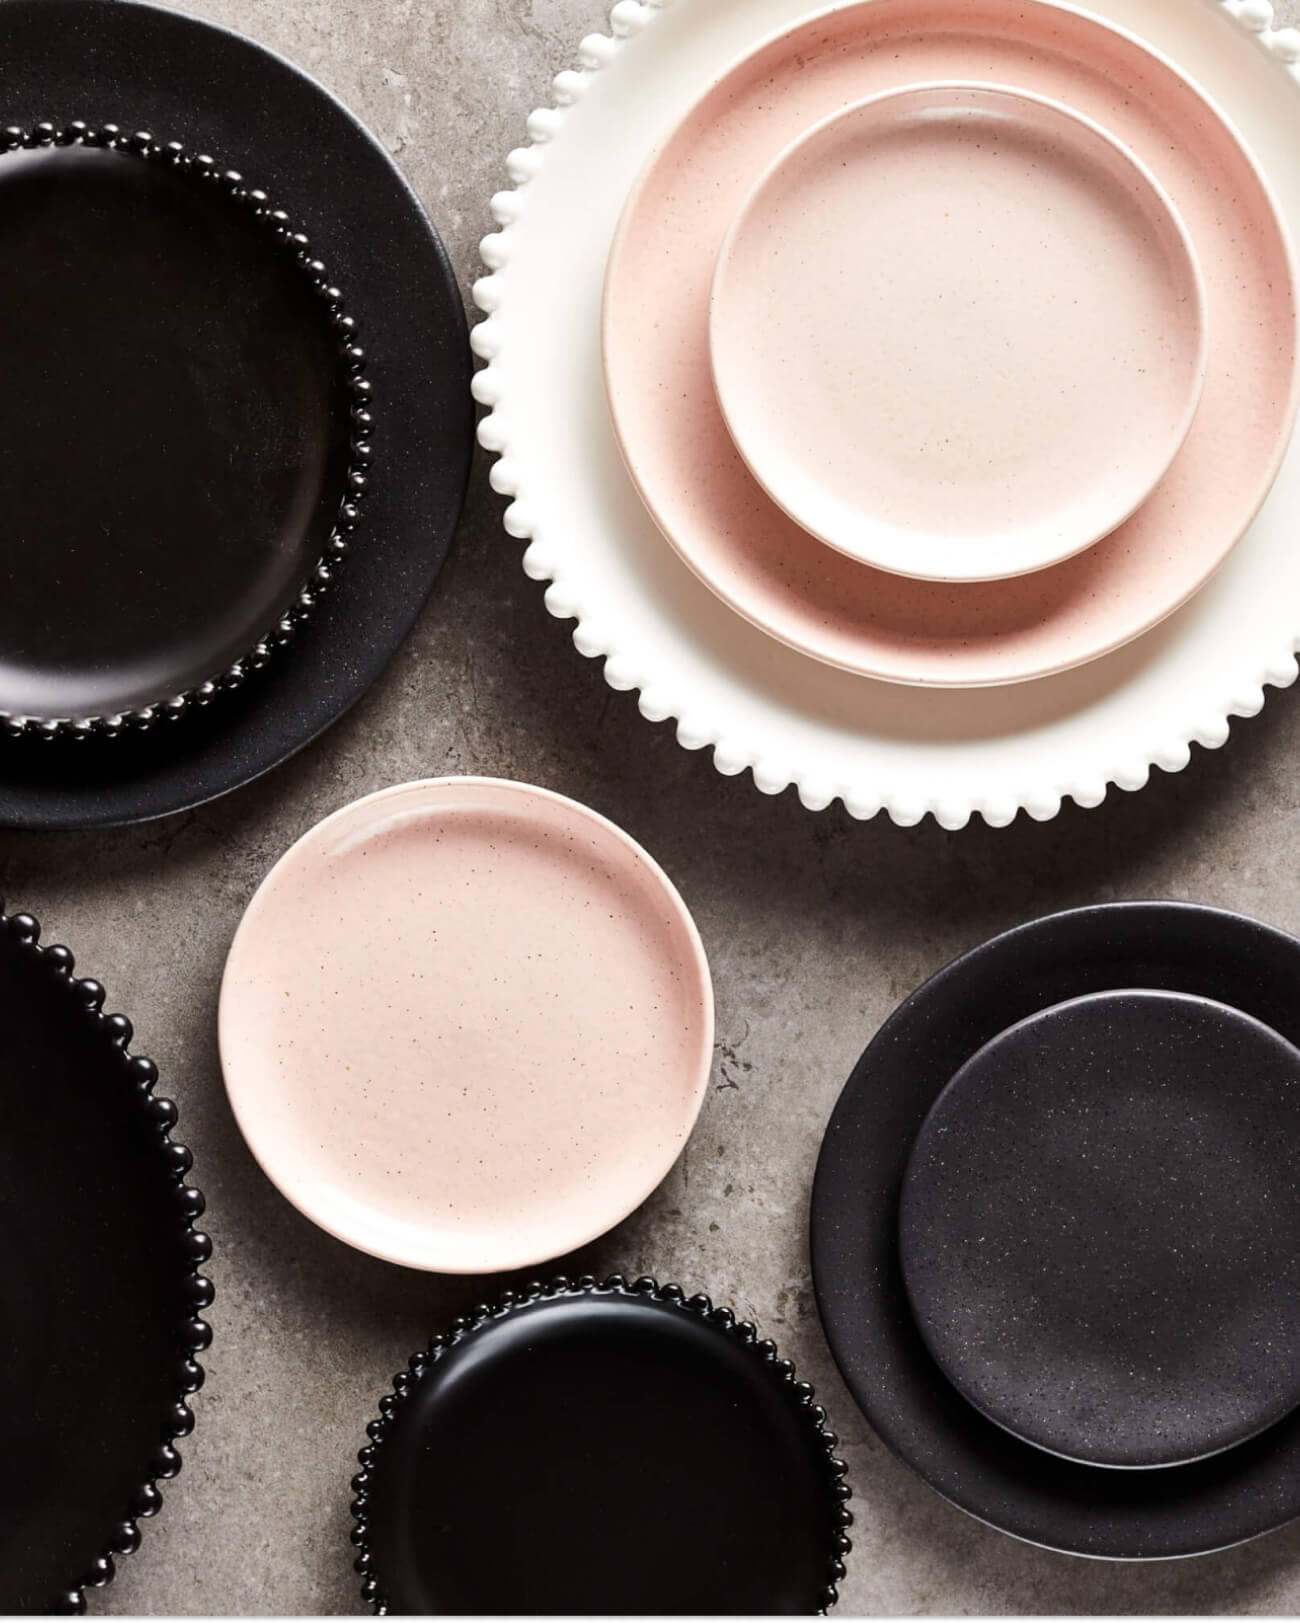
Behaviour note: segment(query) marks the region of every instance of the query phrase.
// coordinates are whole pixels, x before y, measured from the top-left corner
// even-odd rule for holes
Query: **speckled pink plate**
[[[907,576],[940,581],[994,580],[1050,566],[1094,543],[1130,516],[1165,475],[1191,427],[1203,384],[1207,349],[1202,282],[1191,242],[1163,188],[1127,148],[1062,104],[1009,87],[956,81],[914,85],[868,98],[821,121],[781,154],[749,193],[724,240],[711,289],[710,352],[717,396],[736,447],[767,494],[804,529],[861,562]]]
[[[548,791],[498,779],[452,778],[396,786],[357,801],[317,824],[280,859],[255,894],[234,937],[220,993],[219,1036],[222,1067],[235,1119],[264,1171],[298,1210],[338,1239],[395,1263],[442,1272],[491,1272],[532,1265],[573,1250],[625,1218],[664,1179],[691,1132],[707,1089],[714,1035],[711,982],[698,931],[669,879],[627,835],[589,809]]]
[[[1267,494],[1290,438],[1297,395],[1296,293],[1290,251],[1268,187],[1235,133],[1177,69],[1131,37],[1083,13],[1036,0],[865,0],[797,23],[735,64],[682,118],[629,197],[608,261],[602,326],[606,384],[613,422],[633,480],[664,534],[706,583],[737,611],[778,638],[830,664],[899,682],[954,686],[1007,683],[1063,670],[1121,646],[1183,604],[1224,560]],[[1010,580],[954,584],[919,581],[875,569],[815,544],[756,483],[731,440],[712,386],[708,339],[709,292],[717,256],[736,209],[770,162],[812,124],[868,95],[943,78],[1007,84],[1063,102],[1130,147],[1163,186],[1188,229],[1202,268],[1209,328],[1209,356],[1201,403],[1182,449],[1149,499],[1107,538],[1061,564]]]

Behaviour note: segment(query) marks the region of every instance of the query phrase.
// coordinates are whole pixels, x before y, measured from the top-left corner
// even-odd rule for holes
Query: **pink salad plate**
[[[1296,286],[1289,243],[1267,183],[1231,126],[1173,65],[1123,32],[1081,12],[1035,0],[861,0],[802,21],[771,37],[730,67],[687,111],[632,189],[610,251],[604,289],[602,344],[607,397],[619,445],[645,506],[682,557],[729,606],[780,640],[831,665],[897,682],[952,687],[1008,684],[1069,669],[1124,645],[1187,601],[1224,560],[1267,496],[1288,444],[1297,402]],[[729,435],[710,377],[709,302],[716,261],[732,221],[753,185],[780,153],[817,122],[866,97],[920,82],[947,79],[1011,85],[1062,103],[1106,129],[1151,169],[1187,227],[1201,264],[1209,329],[1209,356],[1200,406],[1180,453],[1146,502],[1106,538],[1063,563],[1008,580],[938,584],[886,573],[813,541],[755,481]]]
[[[712,986],[699,932],[669,878],[629,836],[592,810],[546,790],[510,781],[466,777],[398,784],[343,807],[305,834],[273,867],[248,906],[230,949],[220,993],[218,1047],[234,1118],[268,1177],[305,1216],[345,1243],[404,1266],[449,1273],[492,1272],[534,1265],[583,1245],[626,1217],[664,1179],[689,1137],[708,1089],[714,1030]]]
[[[722,243],[711,290],[709,336],[714,385],[732,438],[758,484],[806,531],[863,563],[903,575],[937,581],[991,580],[1043,569],[1083,550],[1127,520],[1164,477],[1191,429],[1206,371],[1207,331],[1201,275],[1189,236],[1162,186],[1126,146],[1060,103],[1006,86],[945,81],[885,91],[831,115],[787,147],[750,190]]]

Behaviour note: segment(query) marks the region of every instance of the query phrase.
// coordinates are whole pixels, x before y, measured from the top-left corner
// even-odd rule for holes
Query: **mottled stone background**
[[[1298,692],[1274,693],[1260,719],[1235,723],[1230,746],[1097,809],[995,831],[856,825],[838,809],[812,816],[788,793],[772,801],[677,747],[670,726],[652,727],[581,658],[520,569],[480,460],[455,553],[415,633],[367,699],[304,755],[258,784],[202,811],[133,830],[83,836],[0,836],[0,892],[74,947],[80,968],[103,979],[179,1103],[215,1243],[215,1339],[183,1472],[116,1585],[90,1606],[120,1613],[336,1613],[360,1609],[348,1542],[348,1481],[366,1421],[395,1369],[446,1319],[492,1286],[409,1273],[351,1252],[301,1219],[265,1181],[238,1136],[220,1085],[214,1030],[218,981],[230,935],[259,878],[292,840],[342,802],[391,782],[450,771],[515,775],[579,797],[621,823],[662,861],[695,911],[712,961],[720,1004],[715,1082],[688,1154],[648,1205],[572,1265],[657,1273],[732,1304],[776,1339],[825,1398],[850,1461],[856,1523],[844,1612],[1300,1612],[1300,1527],[1219,1557],[1150,1566],[1114,1566],[1054,1556],[1013,1542],[944,1505],[882,1448],[837,1380],[817,1324],[805,1252],[805,1212],[819,1137],[839,1089],[863,1045],[899,998],[951,956],[1006,925],[1065,905],[1128,897],[1190,898],[1233,907],[1300,930]],[[255,35],[314,73],[373,126],[425,199],[468,287],[505,155],[584,33],[603,22],[601,0],[189,0],[199,11]]]

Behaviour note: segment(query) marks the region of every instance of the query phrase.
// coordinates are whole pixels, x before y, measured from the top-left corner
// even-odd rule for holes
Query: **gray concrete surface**
[[[647,1206],[573,1264],[674,1277],[757,1319],[818,1387],[843,1438],[855,1492],[855,1542],[843,1613],[1300,1612],[1300,1527],[1223,1556],[1140,1568],[1087,1563],[1026,1548],[946,1507],[881,1447],[836,1379],[816,1321],[805,1255],[805,1207],[821,1129],[859,1050],[898,999],[951,955],[1014,921],[1061,906],[1119,897],[1175,897],[1213,901],[1299,930],[1300,693],[1274,694],[1261,718],[1235,725],[1229,747],[1098,809],[998,831],[855,825],[839,811],[811,816],[788,794],[772,801],[678,749],[668,727],[652,727],[579,656],[520,570],[480,464],[458,546],[419,628],[368,699],[299,760],[217,806],[141,829],[85,836],[0,836],[0,895],[36,913],[135,1022],[137,1050],[155,1057],[180,1108],[215,1242],[215,1339],[184,1469],[136,1555],[91,1610],[125,1613],[334,1613],[360,1610],[348,1543],[348,1480],[367,1417],[406,1355],[485,1286],[412,1274],[350,1252],[298,1217],[257,1171],[234,1126],[219,1079],[213,1021],[223,955],[244,904],[272,860],[317,818],[360,793],[416,776],[464,770],[519,776],[579,797],[622,823],[665,864],[696,913],[712,960],[720,1002],[715,1085],[686,1158]],[[431,207],[468,284],[490,197],[529,111],[602,13],[600,0],[202,0],[197,9],[258,36],[317,74],[379,132]]]

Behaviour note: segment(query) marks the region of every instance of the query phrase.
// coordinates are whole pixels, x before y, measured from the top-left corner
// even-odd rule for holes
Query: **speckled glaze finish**
[[[821,1615],[835,1603],[849,1545],[846,1472],[812,1389],[749,1322],[675,1285],[618,1276],[528,1284],[456,1321],[396,1377],[361,1453],[353,1507],[363,1599],[382,1614]]]
[[[210,1345],[211,1329],[199,1315],[213,1300],[213,1286],[199,1270],[211,1255],[210,1241],[194,1226],[204,1210],[204,1195],[185,1181],[193,1163],[189,1150],[170,1136],[179,1116],[174,1102],[154,1093],[159,1071],[149,1059],[131,1053],[132,1023],[120,1014],[104,1014],[105,989],[94,979],[75,977],[73,954],[63,945],[40,945],[40,924],[29,914],[5,915],[0,902],[0,1012],[7,1038],[0,1094],[0,1223],[8,1240],[0,1260],[4,1331],[0,1339],[0,1444],[10,1465],[0,1496],[0,1610],[7,1614],[84,1612],[86,1588],[102,1588],[115,1577],[115,1559],[140,1548],[141,1527],[163,1504],[159,1481],[176,1477],[183,1463],[176,1445],[195,1425],[188,1399],[204,1382],[196,1355]]]
[[[148,132],[77,121],[60,126],[47,122],[0,131],[0,333],[10,386],[0,409],[0,436],[10,451],[1,468],[0,731],[12,737],[115,737],[181,716],[238,687],[290,640],[331,582],[361,518],[374,418],[357,325],[315,246],[263,189],[209,155]],[[51,433],[49,424],[73,397],[98,418],[93,442]]]
[[[1038,1013],[1000,1033],[968,1060],[934,1103],[917,1137],[903,1184],[899,1224],[903,1275],[919,1329],[942,1370],[981,1412],[1031,1444],[1088,1464],[1136,1468],[1185,1463],[1239,1443],[1281,1418],[1300,1402],[1300,1201],[1292,1147],[1300,1136],[1300,1052],[1268,1027],[1218,1002],[1183,994],[1137,990],[1090,995]]]
[[[1149,171],[1099,126],[1060,104],[1009,87],[951,82],[888,91],[830,116],[780,155],[744,200],[719,253],[710,302],[710,355],[719,403],[737,449],[770,498],[803,528],[866,565],[929,580],[990,580],[1040,569],[1080,552],[1128,518],[1165,474],[1191,428],[1204,377],[1208,339],[1201,279],[1193,246],[1167,195]]]
[[[619,1222],[662,1181],[690,1134],[707,1086],[713,1042],[712,991],[699,934],[667,877],[629,837],[585,807],[540,789],[500,780],[463,778],[398,785],[343,808],[310,831],[274,867],[251,902],[231,947],[221,990],[219,1028],[223,1074],[238,1124],[267,1174],[304,1213],[337,1237],[393,1261],[445,1272],[488,1272],[526,1266],[567,1252]]]
[[[826,1131],[814,1182],[810,1237],[814,1284],[823,1327],[849,1388],[879,1436],[938,1493],[979,1519],[1029,1542],[1076,1554],[1122,1560],[1147,1560],[1206,1553],[1259,1536],[1300,1516],[1300,1410],[1293,1410],[1257,1436],[1198,1462],[1155,1470],[1117,1470],[1068,1461],[1017,1439],[966,1401],[932,1360],[909,1307],[897,1243],[899,1195],[914,1141],[931,1106],[966,1060],[1007,1027],[1062,1002],[1099,992],[1143,988],[1208,998],[1240,1010],[1300,1047],[1300,940],[1238,914],[1183,903],[1111,903],[1052,915],[996,936],[939,971],[897,1008],[870,1043],[839,1099]]]
[[[608,263],[603,322],[605,373],[613,421],[632,477],[664,534],[707,584],[737,611],[783,641],[823,661],[895,681],[956,686],[1006,683],[1065,669],[1119,647],[1185,602],[1223,561],[1270,489],[1288,441],[1296,400],[1296,303],[1289,247],[1266,184],[1231,129],[1179,73],[1136,41],[1092,18],[1056,6],[995,0],[869,0],[800,22],[738,63],[690,109],[654,158],[629,199]],[[708,296],[716,255],[735,210],[767,163],[811,123],[870,93],[940,78],[981,79],[1047,95],[1096,120],[1152,167],[1191,233],[1205,281],[1212,344],[1202,401],[1187,441],[1163,482],[1128,522],[1072,560],[1014,581],[955,585],[910,581],[815,547],[757,485],[732,444],[712,389],[708,348]]]

